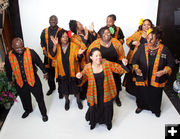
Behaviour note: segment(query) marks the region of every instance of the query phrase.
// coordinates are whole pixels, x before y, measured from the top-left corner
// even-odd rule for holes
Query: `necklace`
[[[110,40],[108,43],[106,43],[103,41],[105,47],[109,47],[109,46],[111,42]]]

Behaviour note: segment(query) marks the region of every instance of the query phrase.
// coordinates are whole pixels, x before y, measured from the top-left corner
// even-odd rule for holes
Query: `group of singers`
[[[89,107],[85,117],[88,122],[89,120],[90,129],[94,129],[97,123],[106,125],[108,130],[112,129],[113,107],[113,101],[118,105],[116,106],[121,106],[119,94],[122,89],[121,80],[121,76],[125,73],[123,85],[128,93],[136,97],[137,108],[134,113],[139,113],[143,110],[149,110],[158,117],[160,117],[161,111],[162,90],[165,85],[174,65],[174,61],[169,49],[162,44],[162,32],[159,27],[154,27],[153,23],[148,19],[141,19],[137,31],[131,36],[126,39],[126,43],[129,48],[130,49],[126,57],[123,46],[125,39],[121,28],[115,25],[116,17],[114,14],[107,16],[106,25],[100,29],[97,33],[95,32],[93,22],[89,29],[85,27],[78,21],[74,20],[70,20],[69,25],[70,30],[68,31],[62,28],[58,27],[58,18],[53,14],[49,19],[50,26],[44,29],[41,34],[41,45],[44,56],[44,64],[41,60],[37,53],[33,50],[24,46],[23,40],[20,38],[14,38],[12,42],[12,49],[7,55],[5,61],[5,67],[7,76],[12,85],[14,85],[20,97],[25,112],[23,113],[22,118],[26,118],[33,110],[31,102],[31,92],[36,99],[44,122],[48,121],[47,111],[45,105],[41,82],[37,74],[37,66],[41,69],[44,74],[44,78],[48,79],[49,90],[46,95],[51,95],[56,89],[56,81],[58,84],[58,89],[59,99],[65,98],[65,111],[69,110],[70,104],[69,95],[73,94],[76,98],[78,109],[84,109],[81,100],[86,99]],[[13,80],[13,75],[15,79]]]

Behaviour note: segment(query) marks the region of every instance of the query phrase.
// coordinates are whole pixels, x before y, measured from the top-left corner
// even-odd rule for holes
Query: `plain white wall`
[[[63,28],[69,30],[69,23],[70,19],[74,19],[79,21],[85,26],[89,27],[90,24],[93,20],[95,27],[95,31],[97,31],[106,24],[106,17],[110,14],[115,14],[117,18],[115,25],[120,26],[126,38],[133,34],[137,30],[139,23],[140,18],[149,19],[155,24],[156,24],[158,4],[158,0],[87,0],[29,0],[19,0],[20,14],[24,40],[26,46],[35,50],[39,54],[41,58],[43,57],[42,52],[40,45],[40,35],[43,29],[49,26],[49,17],[52,15],[56,15],[59,21],[58,25]],[[128,48],[124,43],[124,48],[127,55]]]

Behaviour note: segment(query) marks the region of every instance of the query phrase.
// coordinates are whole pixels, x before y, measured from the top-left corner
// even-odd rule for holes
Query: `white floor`
[[[135,114],[136,105],[134,97],[129,95],[124,91],[121,92],[120,95],[122,103],[122,107],[118,107],[114,103],[114,110],[113,125],[112,130],[108,131],[105,125],[97,125],[94,130],[90,130],[88,123],[85,119],[85,114],[88,108],[86,101],[82,101],[84,106],[83,110],[79,110],[76,103],[74,96],[71,96],[70,99],[71,103],[69,111],[65,111],[64,106],[64,99],[58,99],[57,89],[51,96],[45,96],[45,100],[48,111],[49,118],[48,122],[43,122],[38,108],[33,97],[33,106],[34,110],[26,119],[22,119],[21,116],[24,111],[23,110],[20,101],[14,104],[10,111],[4,124],[0,132],[0,139],[74,139],[91,139],[89,138],[98,139],[130,139],[134,138],[141,139],[165,139],[165,124],[180,124],[180,116],[164,93],[162,102],[161,111],[162,109],[161,117],[157,118],[155,115],[148,111],[143,111],[139,114]],[[43,80],[44,87],[43,89],[47,91],[47,83]]]

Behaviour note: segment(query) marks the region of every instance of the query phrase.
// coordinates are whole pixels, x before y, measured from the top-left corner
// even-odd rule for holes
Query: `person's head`
[[[146,31],[150,28],[153,28],[154,26],[151,20],[149,19],[145,19],[144,21],[143,19],[143,24],[139,26],[138,30]]]
[[[60,45],[64,44],[65,45],[69,43],[70,41],[70,39],[68,35],[68,31],[67,31],[63,29],[62,28],[59,32],[58,37],[58,41]]]
[[[149,46],[155,46],[162,40],[163,34],[162,30],[158,27],[154,27],[156,28],[153,28],[152,32],[148,34],[147,39],[147,43],[148,41]]]
[[[22,54],[24,49],[24,44],[22,39],[18,37],[16,39],[15,37],[12,41],[12,47],[15,52],[19,54]]]
[[[111,34],[109,30],[109,27],[105,26],[106,27],[101,28],[100,33],[99,31],[100,38],[104,41],[110,41],[111,39]]]
[[[53,15],[49,18],[49,21],[50,27],[54,28],[55,27],[56,27],[58,23],[58,19],[57,16]]]
[[[84,28],[82,24],[78,21],[74,20],[70,20],[69,25],[70,30],[74,33],[77,34],[77,32],[82,32],[80,31],[84,30]]]
[[[116,20],[116,15],[112,14],[108,16],[106,22],[106,23],[108,27],[112,27],[114,24]]]
[[[101,64],[102,58],[102,56],[99,48],[92,48],[89,54],[89,61],[92,63]]]

